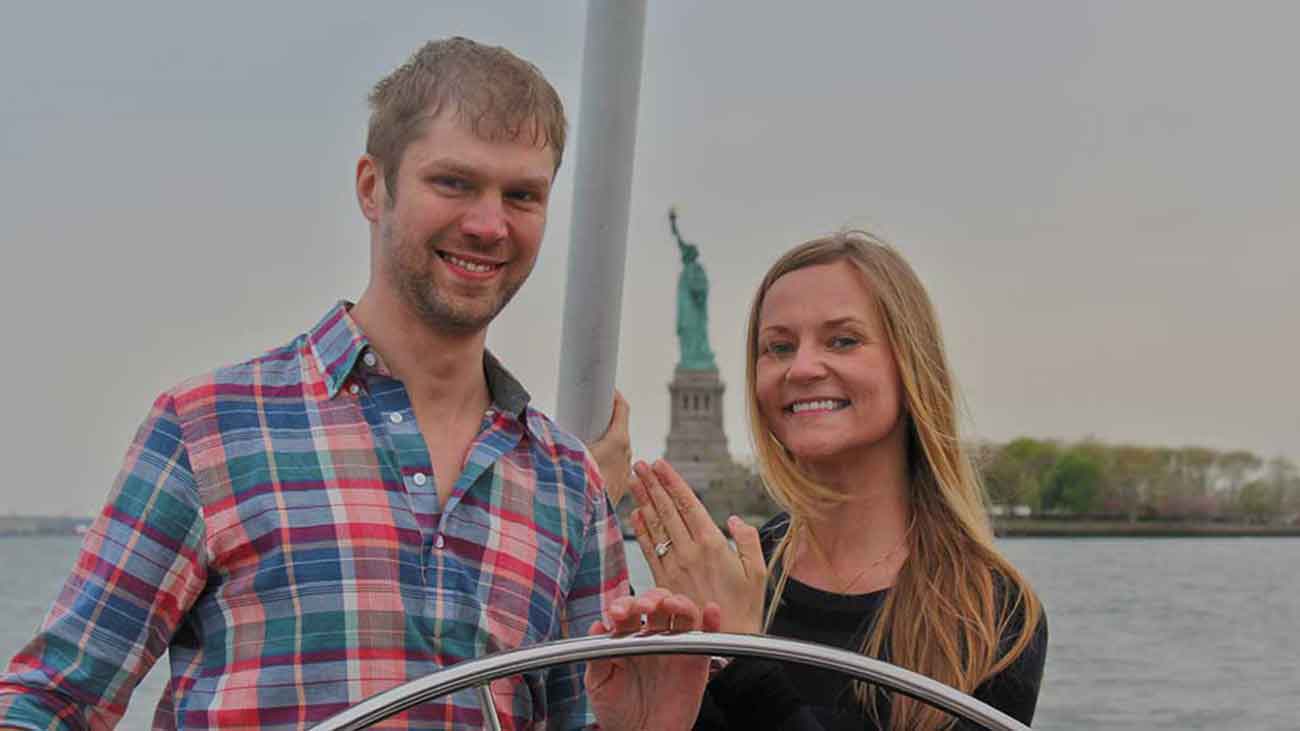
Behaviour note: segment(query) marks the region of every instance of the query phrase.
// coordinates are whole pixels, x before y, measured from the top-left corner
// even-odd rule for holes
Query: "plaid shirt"
[[[528,405],[528,394],[488,353],[484,367],[493,400],[445,508],[440,509],[430,458],[408,398],[340,302],[314,328],[281,349],[180,385],[159,397],[130,448],[107,505],[87,535],[74,569],[35,639],[19,652],[0,682],[0,724],[27,729],[108,729],[120,720],[134,686],[166,651],[171,677],[155,714],[155,729],[302,729],[378,692],[465,659],[558,638],[583,635],[612,599],[629,592],[621,536],[593,462],[581,443]],[[492,687],[504,728],[583,727],[593,724],[578,664],[495,682]],[[410,729],[481,728],[478,698],[469,690],[412,709],[375,728]]]

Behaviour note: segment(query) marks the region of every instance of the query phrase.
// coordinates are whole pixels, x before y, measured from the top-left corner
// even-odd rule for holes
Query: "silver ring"
[[[667,539],[655,545],[654,548],[655,555],[659,558],[663,558],[670,550],[672,543],[672,539]]]

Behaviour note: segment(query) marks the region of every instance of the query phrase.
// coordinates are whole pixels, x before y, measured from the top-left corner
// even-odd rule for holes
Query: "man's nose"
[[[461,222],[461,231],[465,236],[476,239],[483,243],[492,243],[505,238],[508,233],[508,227],[504,202],[498,194],[491,192],[485,192],[479,196],[465,213]]]

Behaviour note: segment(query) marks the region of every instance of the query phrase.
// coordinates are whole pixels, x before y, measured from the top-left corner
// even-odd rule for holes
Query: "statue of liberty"
[[[671,230],[678,244],[683,266],[678,282],[676,331],[679,339],[680,357],[678,368],[686,370],[716,370],[714,355],[709,345],[707,307],[709,283],[707,275],[699,260],[699,250],[697,246],[682,239],[677,227],[677,217],[675,208],[670,208],[669,215]]]

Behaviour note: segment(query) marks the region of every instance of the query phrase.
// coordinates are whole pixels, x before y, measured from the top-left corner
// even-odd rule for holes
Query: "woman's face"
[[[803,268],[783,275],[769,288],[760,309],[755,390],[762,418],[769,430],[802,463],[812,468],[846,466],[879,448],[904,449],[901,426],[902,392],[895,359],[865,277],[851,262],[843,261]]]

